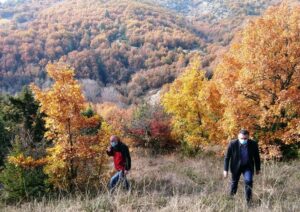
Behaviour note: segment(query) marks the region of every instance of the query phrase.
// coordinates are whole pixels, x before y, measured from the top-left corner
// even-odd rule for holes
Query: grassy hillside
[[[237,196],[233,199],[228,198],[226,194],[229,184],[229,179],[223,179],[222,176],[223,165],[222,160],[208,156],[198,157],[193,159],[181,158],[175,155],[155,156],[145,156],[140,152],[133,155],[133,168],[128,178],[129,178],[132,184],[132,189],[130,193],[126,193],[121,190],[117,191],[112,197],[106,192],[101,192],[96,196],[93,197],[86,195],[74,197],[61,196],[59,199],[51,200],[44,199],[43,201],[26,203],[15,206],[6,206],[2,205],[3,209],[8,212],[15,211],[29,212],[34,211],[143,211],[247,211],[244,198],[244,188],[242,179],[240,183]],[[262,173],[254,178],[254,201],[251,211],[300,211],[300,206],[299,200],[300,196],[300,187],[299,183],[300,175],[299,171],[300,165],[299,161],[289,162],[290,163],[267,162],[262,165]]]

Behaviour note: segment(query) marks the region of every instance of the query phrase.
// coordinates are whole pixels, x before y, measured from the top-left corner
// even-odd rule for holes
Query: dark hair
[[[246,135],[248,136],[249,135],[249,131],[244,129],[243,129],[239,131],[239,134]]]
[[[116,140],[119,142],[121,142],[121,141],[120,137],[116,136]]]
[[[113,138],[114,141],[121,142],[120,138],[118,136],[114,135],[112,135],[110,139],[111,141]]]

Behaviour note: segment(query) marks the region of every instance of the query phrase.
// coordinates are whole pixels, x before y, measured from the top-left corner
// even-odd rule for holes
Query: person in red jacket
[[[110,137],[110,144],[111,144],[107,149],[107,153],[108,155],[113,157],[114,165],[117,172],[116,173],[111,179],[109,185],[110,192],[111,191],[113,191],[116,186],[119,182],[124,183],[124,187],[128,190],[129,190],[129,183],[126,177],[126,176],[131,168],[131,159],[128,147],[127,145],[120,141],[119,137],[118,137],[114,135]]]

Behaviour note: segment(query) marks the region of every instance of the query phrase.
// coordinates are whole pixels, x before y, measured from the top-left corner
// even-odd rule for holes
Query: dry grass
[[[300,211],[300,161],[295,161],[287,163],[268,162],[263,164],[262,169],[262,173],[254,178],[254,190],[253,205],[250,210],[246,207],[244,199],[244,188],[242,180],[240,183],[237,196],[234,199],[228,198],[227,194],[229,183],[229,179],[222,179],[223,161],[212,157],[200,157],[192,159],[182,158],[174,155],[160,156],[142,156],[136,153],[133,157],[133,168],[129,177],[133,189],[129,192],[119,190],[111,196],[107,193],[101,193],[95,197],[83,196],[82,195],[75,198],[61,198],[54,200],[46,200],[35,202],[24,203],[17,206],[6,206],[2,205],[2,211],[20,211],[24,212],[41,211],[47,211],[51,212],[62,211],[153,211],[248,211]]]

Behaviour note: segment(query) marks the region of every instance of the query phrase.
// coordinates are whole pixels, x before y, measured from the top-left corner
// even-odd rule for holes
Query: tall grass
[[[5,205],[3,202],[1,211],[22,211],[26,212],[39,211],[47,211],[51,212],[62,211],[154,211],[251,211],[300,211],[300,161],[282,162],[276,162],[272,161],[263,163],[261,174],[254,177],[253,202],[252,208],[248,209],[245,203],[244,196],[244,184],[241,176],[237,195],[233,199],[227,196],[230,181],[230,177],[224,180],[222,176],[223,168],[223,164],[222,160],[211,157],[181,158],[175,155],[155,156],[142,156],[137,154],[133,156],[133,167],[132,171],[128,177],[131,183],[131,189],[128,193],[119,187],[113,195],[106,191],[102,192],[96,195],[82,194],[72,197],[61,196],[55,199],[47,199],[45,198],[41,201],[34,201],[17,205]]]

